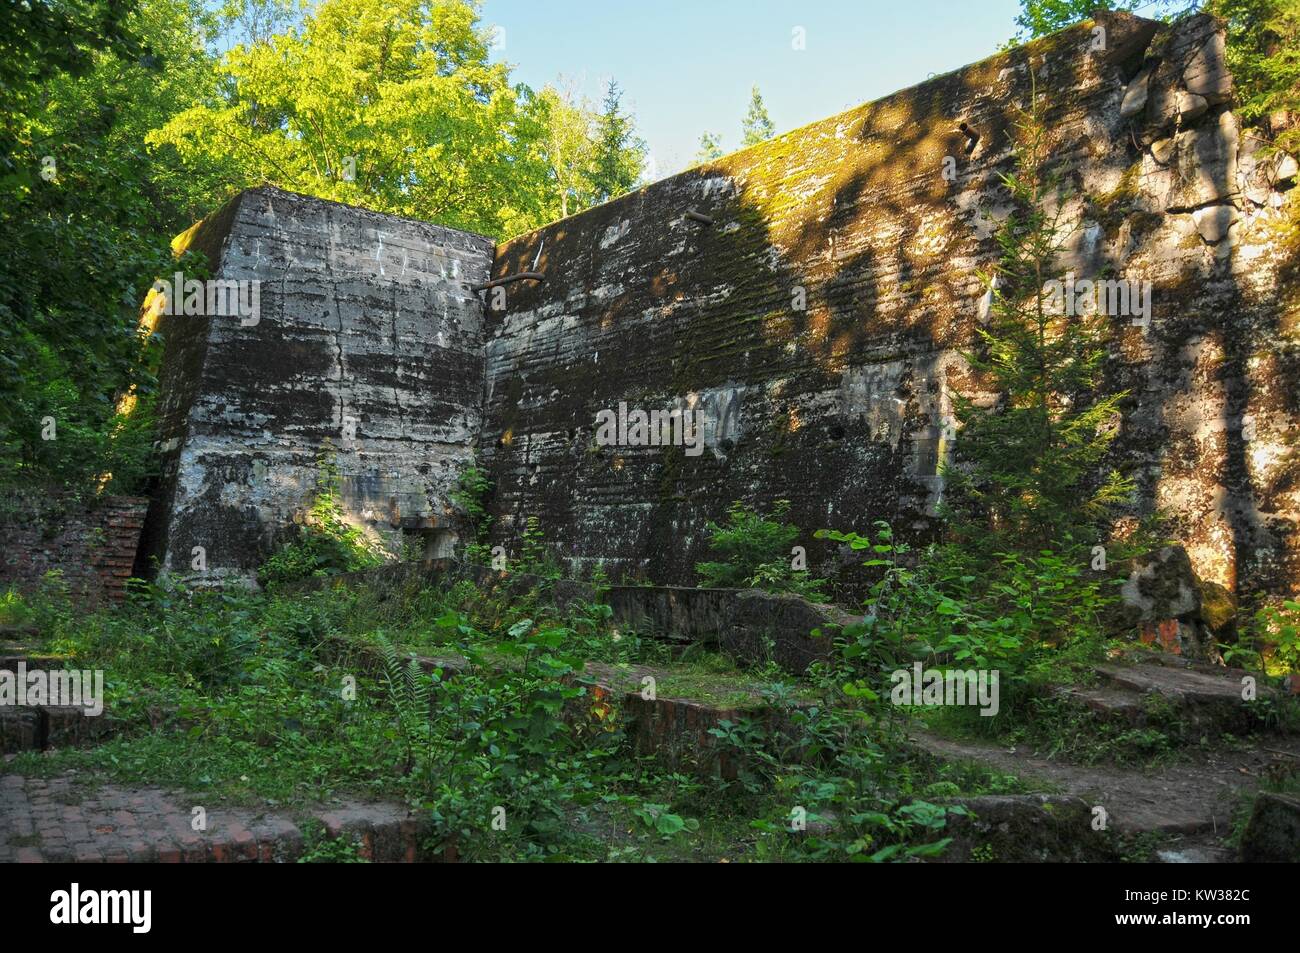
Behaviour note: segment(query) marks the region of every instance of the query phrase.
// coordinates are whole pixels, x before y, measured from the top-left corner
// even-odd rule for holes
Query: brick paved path
[[[154,788],[129,788],[107,785],[91,791],[75,784],[70,776],[42,779],[10,774],[0,776],[0,862],[281,862],[294,860],[303,852],[303,834],[294,818],[288,814],[203,803],[202,798]],[[346,834],[359,842],[361,856],[371,860],[413,862],[421,858],[419,821],[403,807],[392,804],[347,803],[341,806],[303,811],[323,822],[331,837]],[[192,809],[198,805],[206,809],[206,831],[192,829]]]

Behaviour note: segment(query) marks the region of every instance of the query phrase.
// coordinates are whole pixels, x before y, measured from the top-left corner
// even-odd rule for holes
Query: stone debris
[[[1263,793],[1256,798],[1251,816],[1242,835],[1240,851],[1242,862],[1263,862],[1300,863],[1300,799],[1275,793]]]

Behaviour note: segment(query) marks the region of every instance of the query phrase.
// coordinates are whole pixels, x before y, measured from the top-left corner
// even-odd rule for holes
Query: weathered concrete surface
[[[403,563],[363,572],[305,580],[294,585],[297,590],[363,584],[393,591],[408,585],[450,585],[460,579],[470,579],[485,597],[500,595],[516,597],[532,594],[563,610],[579,603],[602,600],[611,607],[612,619],[627,630],[666,641],[716,647],[743,663],[758,665],[773,661],[792,674],[802,675],[810,664],[830,656],[833,638],[839,630],[862,620],[836,605],[813,603],[800,597],[749,590],[649,586],[608,586],[601,594],[589,583],[514,572],[499,572],[477,565],[438,559],[426,565]]]
[[[346,507],[352,520],[393,544],[404,530],[418,535],[454,527],[448,495],[480,429],[483,379],[482,306],[468,286],[487,277],[493,245],[483,237],[264,188],[244,192],[197,230],[191,245],[207,251],[215,278],[260,281],[260,320],[247,326],[236,316],[168,317],[161,328],[168,342],[163,376],[163,483],[150,516],[147,551],[168,571],[191,571],[193,547],[204,546],[209,578],[246,577],[264,560],[310,498],[318,472],[317,455],[327,443],[335,447]]]
[[[1242,862],[1271,862],[1294,863],[1300,862],[1300,799],[1272,793],[1262,793],[1256,799],[1252,814],[1242,835],[1240,853]]]
[[[952,838],[952,843],[938,860],[942,862],[968,862],[974,860],[989,862],[1100,862],[1116,860],[1118,853],[1116,840],[1093,830],[1091,806],[1079,797],[1039,794],[990,795],[967,799],[950,806],[963,808],[967,813],[949,813],[943,835]]]
[[[1099,665],[1095,670],[1101,681],[1094,687],[1075,685],[1056,688],[1056,696],[1086,708],[1103,721],[1140,728],[1155,728],[1190,742],[1232,734],[1245,734],[1266,729],[1278,692],[1256,674],[1158,652],[1139,652],[1120,664]],[[1247,683],[1251,686],[1250,699],[1245,698]]]
[[[609,587],[602,597],[612,609],[612,618],[632,631],[670,641],[693,642],[714,646],[743,663],[762,664],[771,660],[792,674],[803,674],[810,664],[829,657],[835,632],[860,620],[835,605],[812,603],[798,596],[773,594],[758,590],[747,590],[618,585]],[[484,593],[500,587],[519,595],[531,590],[552,591],[556,604],[563,608],[576,601],[593,601],[597,592],[584,584],[516,573],[497,573],[479,566],[463,565],[451,570],[474,579]]]
[[[937,470],[961,436],[951,427],[953,395],[991,396],[962,360],[988,303],[978,274],[995,260],[994,223],[1010,209],[999,176],[1013,168],[1012,127],[1036,86],[1053,164],[1072,192],[1063,209],[1071,240],[1062,266],[1081,278],[1112,277],[1153,285],[1150,321],[1114,314],[1108,388],[1127,391],[1113,460],[1140,488],[1130,517],[1165,512],[1198,577],[1237,596],[1300,591],[1300,466],[1294,450],[1300,440],[1300,315],[1294,293],[1295,250],[1277,238],[1282,194],[1297,176],[1294,160],[1259,157],[1259,137],[1236,121],[1219,23],[1200,14],[1168,25],[1114,13],[678,175],[499,246],[490,270],[497,278],[540,269],[545,282],[517,282],[488,295],[487,327],[467,283],[485,278],[493,251],[486,239],[264,189],[244,194],[193,236],[223,277],[263,279],[263,319],[256,328],[210,318],[171,319],[164,382],[165,471],[145,548],[171,570],[188,568],[193,545],[205,545],[213,572],[245,574],[265,555],[310,490],[319,446],[335,441],[353,517],[378,532],[448,525],[447,487],[477,438],[494,482],[495,541],[514,553],[527,518],[536,517],[552,548],[574,574],[602,562],[616,579],[688,584],[708,552],[705,525],[737,498],[761,507],[788,498],[814,573],[852,584],[858,560],[811,535],[817,528],[861,529],[882,518],[912,538],[931,533],[943,486]],[[682,405],[704,412],[703,448],[597,446],[596,416],[623,403],[648,412]],[[357,422],[355,447],[342,446],[347,420]]]
[[[949,449],[952,393],[982,394],[959,354],[971,343],[984,292],[976,273],[995,259],[992,221],[1008,210],[998,175],[1011,169],[1011,129],[1017,108],[1028,104],[1032,70],[1051,139],[1051,160],[1074,192],[1065,213],[1073,233],[1065,265],[1080,278],[1110,275],[1153,284],[1153,314],[1145,326],[1115,315],[1110,385],[1128,391],[1115,460],[1139,481],[1136,515],[1161,508],[1172,517],[1198,575],[1235,591],[1296,590],[1300,575],[1297,391],[1297,320],[1278,292],[1287,252],[1273,240],[1280,186],[1243,155],[1254,146],[1228,109],[1232,94],[1217,21],[1196,15],[1171,27],[1116,14],[1106,17],[1107,47],[1096,51],[1092,24],[1084,24],[660,182],[500,246],[493,275],[507,276],[537,266],[547,281],[510,285],[502,310],[489,313],[487,417],[483,445],[496,479],[497,540],[511,548],[528,516],[536,516],[558,554],[578,570],[600,560],[617,572],[676,584],[694,582],[693,563],[708,556],[704,524],[737,498],[759,505],[791,499],[791,520],[802,527],[860,528],[885,518],[907,533],[924,534],[941,487],[935,468]],[[652,411],[683,401],[708,410],[704,453],[690,457],[679,447],[601,447],[594,440],[596,413],[622,402]],[[813,574],[843,574],[840,552],[806,538]],[[713,217],[712,227],[683,217],[692,208]],[[969,154],[959,121],[979,135]],[[946,157],[953,159],[954,182],[943,177]]]

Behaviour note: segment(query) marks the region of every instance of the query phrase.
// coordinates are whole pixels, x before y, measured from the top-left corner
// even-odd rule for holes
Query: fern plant
[[[419,748],[431,744],[430,715],[433,698],[434,676],[424,671],[415,656],[409,656],[404,660],[390,640],[381,634],[375,634],[382,663],[382,678],[388,702],[395,712],[397,739],[405,746],[407,773],[416,763]]]

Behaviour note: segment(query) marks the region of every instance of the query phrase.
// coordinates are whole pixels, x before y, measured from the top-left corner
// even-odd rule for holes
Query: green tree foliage
[[[791,506],[787,499],[775,502],[770,515],[752,510],[738,500],[728,508],[726,524],[708,522],[706,529],[710,537],[710,547],[722,560],[701,562],[694,566],[703,586],[727,588],[760,588],[770,592],[793,592],[815,600],[822,598],[820,591],[826,581],[809,578],[807,571],[793,569],[792,548],[800,533],[797,526],[783,521]]]
[[[1046,35],[1092,17],[1095,12],[1102,10],[1133,10],[1143,4],[1145,0],[1021,0],[1021,12],[1015,19],[1018,30],[1018,40],[1028,40]]]
[[[1091,18],[1099,11],[1120,11],[1131,12],[1139,16],[1172,19],[1201,7],[1201,0],[1020,0],[1021,10],[1015,21],[1018,28],[1017,41],[1025,41],[1043,36]]]
[[[16,100],[33,92],[41,82],[59,75],[84,75],[94,67],[96,52],[108,52],[127,62],[141,56],[146,49],[139,37],[125,22],[138,4],[133,0],[62,0],[58,2],[29,1],[5,4],[0,10],[0,91],[5,100],[7,120]]]
[[[775,126],[770,117],[759,90],[755,84],[751,91],[751,98],[747,112],[742,122],[742,147],[748,147],[771,139],[775,134]]]
[[[1275,146],[1288,151],[1300,151],[1300,0],[1210,0],[1206,10],[1225,19],[1227,26],[1229,64],[1236,84],[1236,109],[1244,120],[1254,123],[1265,122],[1276,137]],[[1271,128],[1276,118],[1278,129]]]
[[[173,146],[186,162],[219,162],[232,189],[269,181],[297,191],[500,236],[544,220],[545,166],[533,145],[542,137],[541,110],[530,91],[510,85],[507,66],[489,61],[489,38],[479,25],[475,7],[459,0],[323,0],[296,28],[233,47],[221,60],[217,90],[149,135],[151,144]]]
[[[635,135],[633,117],[624,111],[622,104],[622,91],[612,79],[608,85],[597,124],[597,133],[591,182],[596,203],[604,202],[630,191],[640,180],[647,152],[645,143]]]
[[[171,263],[169,237],[186,223],[184,209],[194,184],[145,151],[144,134],[202,86],[207,56],[194,42],[195,31],[207,20],[200,4],[177,0],[145,0],[139,5],[75,2],[5,6],[4,44],[26,43],[21,53],[5,48],[0,111],[0,239],[8,251],[0,263],[0,480],[54,479],[84,488],[99,474],[114,472],[114,490],[131,491],[145,471],[127,465],[127,458],[143,463],[139,445],[114,449],[116,441],[150,438],[143,421],[149,404],[152,355],[144,353],[136,329],[139,305],[150,282]],[[142,398],[131,425],[117,413],[117,398],[133,387]],[[48,439],[47,419],[55,422],[55,438]]]
[[[623,115],[620,103],[606,99],[603,112],[598,112],[590,102],[569,87],[546,86],[537,94],[544,134],[539,146],[552,184],[547,195],[549,218],[562,217],[584,210],[625,192],[639,182],[645,158],[645,143],[634,134],[631,116]]]
[[[700,147],[695,157],[695,162],[699,164],[716,160],[722,157],[724,153],[722,148],[720,135],[706,131],[700,137]]]
[[[978,406],[968,395],[954,398],[961,429],[956,444],[957,465],[946,468],[949,489],[948,508],[970,535],[986,544],[1023,551],[1028,547],[1059,547],[1075,536],[1091,538],[1098,520],[1131,492],[1130,482],[1114,471],[1101,472],[1113,436],[1122,394],[1105,394],[1103,366],[1109,330],[1106,316],[1095,312],[1069,317],[1054,308],[1047,282],[1062,279],[1057,262],[1069,232],[1062,220],[1066,206],[1060,179],[1045,166],[1047,132],[1036,114],[1025,114],[1019,124],[1015,171],[1001,177],[1016,206],[995,232],[1000,258],[984,279],[991,298],[988,323],[979,329],[979,347],[966,358],[998,396],[993,407]]]
[[[588,104],[571,91],[549,86],[538,92],[538,107],[544,111],[544,137],[538,146],[553,182],[552,204],[558,199],[557,217],[564,217],[595,204],[593,178],[596,154],[595,147],[596,116]]]

